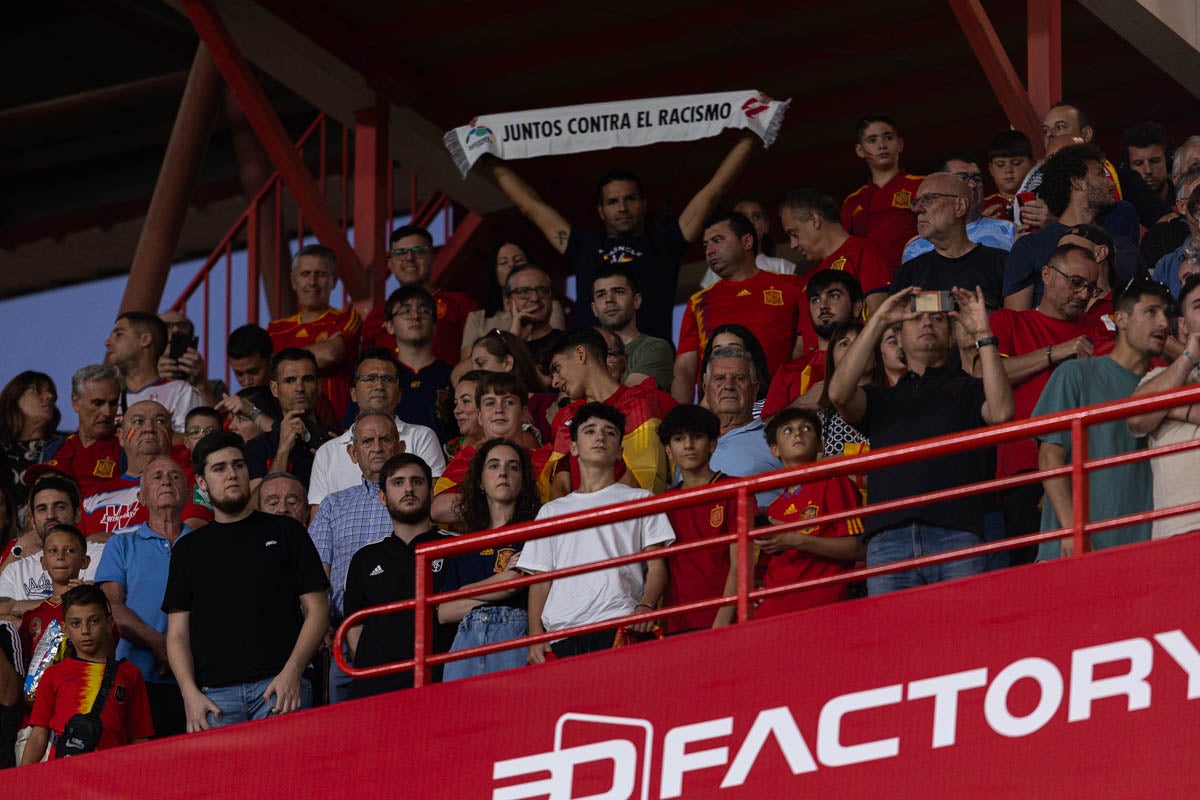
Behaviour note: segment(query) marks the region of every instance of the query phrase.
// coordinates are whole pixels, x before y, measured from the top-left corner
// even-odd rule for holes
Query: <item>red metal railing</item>
[[[205,260],[195,275],[169,307],[182,313],[198,291],[202,291],[203,307],[200,329],[201,352],[211,367],[211,339],[213,328],[221,333],[223,343],[234,328],[243,323],[259,324],[261,319],[280,307],[281,296],[291,288],[282,278],[290,269],[291,254],[287,244],[293,236],[302,247],[311,232],[297,203],[293,219],[288,219],[289,194],[277,170],[267,180]],[[330,132],[330,126],[339,124],[321,112],[296,142],[294,147],[303,154],[315,147],[315,155],[309,158],[309,164],[316,176],[321,193],[329,200],[329,178],[340,176],[339,220],[343,235],[351,224],[352,164],[350,129],[338,125],[340,131]],[[416,224],[429,226],[442,211],[445,239],[452,233],[451,199],[438,189],[421,199],[416,172],[408,174],[409,193],[407,208]],[[234,278],[234,254],[245,248],[247,299],[244,319],[240,315],[235,325],[231,289]],[[225,283],[224,312],[214,323],[212,304],[212,274],[223,267]],[[396,217],[394,183],[399,164],[394,161],[387,175],[388,220]],[[263,271],[273,274],[272,286],[267,287],[268,301],[266,314],[261,313],[259,285]],[[260,234],[265,224],[273,234],[271,252],[261,253]],[[340,151],[331,154],[330,139],[340,140]],[[227,362],[224,369],[226,383],[230,384],[230,370]],[[343,288],[342,305],[348,302]]]
[[[1075,555],[1084,554],[1090,534],[1200,510],[1200,501],[1169,508],[1133,513],[1097,522],[1088,521],[1088,475],[1093,471],[1200,447],[1200,440],[1096,459],[1078,459],[1060,468],[1016,475],[821,516],[805,522],[814,525],[898,510],[961,496],[1001,490],[1060,476],[1072,477],[1073,518],[1071,527],[1022,536],[768,589],[752,590],[750,550],[752,540],[796,529],[792,522],[751,530],[748,508],[749,493],[783,487],[805,480],[857,474],[1070,429],[1073,454],[1087,453],[1088,426],[1200,401],[1200,385],[955,434],[867,453],[651,497],[632,503],[522,524],[418,547],[416,553],[416,598],[361,610],[348,616],[335,633],[333,656],[350,677],[373,677],[413,669],[416,687],[428,683],[430,667],[447,662],[613,628],[625,624],[658,619],[731,604],[731,597],[717,597],[551,632],[435,655],[429,652],[431,641],[431,606],[505,588],[517,588],[554,579],[737,542],[739,567],[736,606],[739,623],[751,619],[751,601],[805,589],[846,582],[1072,537]],[[478,587],[429,595],[430,560],[441,559],[598,525],[607,524],[729,497],[737,497],[736,532],[662,550],[633,554]],[[341,648],[347,630],[370,617],[410,609],[416,614],[414,659],[357,669],[345,661]]]

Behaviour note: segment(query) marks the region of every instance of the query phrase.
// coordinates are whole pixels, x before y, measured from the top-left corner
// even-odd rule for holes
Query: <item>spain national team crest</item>
[[[782,291],[775,289],[768,289],[763,291],[763,299],[765,304],[771,306],[782,306],[784,303]]]
[[[496,557],[493,570],[494,573],[499,573],[508,569],[518,551],[512,547],[504,547],[496,550]]]
[[[97,459],[93,472],[94,476],[105,479],[112,478],[115,472],[116,462],[110,459]]]
[[[847,260],[845,256],[840,257],[830,264],[829,269],[836,270],[845,270]]]
[[[713,507],[710,512],[709,523],[710,527],[718,528],[723,524],[725,517],[725,512],[724,505],[720,504]]]
[[[893,207],[907,209],[911,209],[911,193],[906,190],[897,191],[893,196],[892,203]]]

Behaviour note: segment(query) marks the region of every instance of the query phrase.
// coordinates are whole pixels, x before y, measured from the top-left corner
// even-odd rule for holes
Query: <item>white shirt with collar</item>
[[[353,427],[347,432],[321,446],[314,457],[308,493],[309,505],[318,505],[327,495],[359,484],[362,479],[362,471],[350,458],[347,448],[352,439]],[[404,422],[399,417],[395,417],[399,438],[405,445],[405,452],[419,456],[429,465],[435,480],[442,474],[446,466],[445,457],[436,434],[428,427]]]

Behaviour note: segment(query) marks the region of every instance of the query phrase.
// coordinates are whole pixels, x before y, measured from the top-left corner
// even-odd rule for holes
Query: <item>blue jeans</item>
[[[870,539],[867,548],[867,567],[873,567],[921,556],[941,553],[983,543],[983,538],[975,533],[915,522],[885,529]],[[988,569],[986,556],[974,556],[953,561],[875,577],[867,578],[868,595],[873,596],[897,590],[983,573]]]
[[[473,609],[461,620],[450,653],[474,647],[516,639],[527,634],[527,614],[524,609],[505,606],[482,606]],[[528,648],[523,646],[512,649],[445,663],[443,677],[444,682],[520,667],[526,664]]]
[[[353,680],[341,668],[331,652],[328,676],[328,703],[332,704],[347,701],[348,697],[349,686]],[[344,641],[342,651],[348,662],[353,664],[353,660],[350,655],[348,646]]]
[[[264,719],[270,715],[274,706],[275,697],[269,702],[262,697],[272,679],[269,678],[217,687],[200,687],[202,692],[221,710],[221,717],[218,721],[210,711],[207,716],[207,721],[210,726],[215,728],[252,720]],[[312,684],[306,679],[301,679],[301,708],[310,708],[312,704]]]

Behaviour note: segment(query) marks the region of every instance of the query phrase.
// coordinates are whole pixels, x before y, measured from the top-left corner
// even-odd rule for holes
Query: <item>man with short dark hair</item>
[[[655,337],[668,340],[672,337],[671,322],[680,264],[689,244],[700,239],[703,221],[713,212],[721,195],[730,188],[754,150],[756,137],[748,133],[739,138],[706,185],[690,200],[676,220],[648,234],[646,227],[647,200],[638,177],[624,170],[609,170],[598,183],[595,208],[605,228],[603,237],[571,223],[519,177],[508,163],[490,157],[486,160],[501,189],[525,216],[541,231],[553,248],[571,263],[576,277],[577,302],[573,325],[583,327],[597,324],[585,299],[591,297],[594,275],[604,264],[623,263],[636,275],[646,300],[637,315],[639,329]]]
[[[245,446],[245,455],[253,488],[257,489],[262,478],[271,471],[287,471],[308,485],[315,454],[319,447],[335,435],[314,416],[319,391],[317,359],[309,350],[291,347],[274,355],[272,366],[271,392],[278,399],[284,415],[271,429],[251,439]]]
[[[965,151],[955,150],[944,153],[939,159],[933,172],[951,175],[964,184],[968,201],[965,218],[966,237],[969,241],[1007,252],[1011,249],[1016,232],[1016,226],[1010,221],[992,218],[983,214],[984,200],[983,193],[984,177],[972,154]],[[921,221],[918,213],[918,237],[908,242],[903,252],[903,261],[907,262],[916,257],[936,250],[935,245],[921,230]]]
[[[315,244],[302,247],[293,258],[290,276],[291,286],[297,297],[298,312],[294,316],[271,321],[267,328],[275,352],[298,347],[312,353],[317,363],[321,393],[329,403],[335,420],[339,420],[346,413],[349,389],[349,369],[356,359],[362,320],[353,308],[339,309],[331,306],[330,297],[337,283],[336,257],[331,249]]]
[[[213,403],[217,399],[212,382],[208,380],[205,360],[198,350],[194,323],[182,313],[173,309],[169,309],[157,315],[166,327],[169,346],[160,357],[157,364],[158,375],[165,380],[178,378],[186,381],[200,393],[203,403]],[[178,359],[172,357],[170,343],[176,337],[187,340],[187,346],[182,350]]]
[[[387,317],[386,328],[393,336],[391,351],[395,353],[399,364],[400,397],[396,412],[403,420],[432,429],[443,444],[458,435],[457,426],[453,416],[451,382],[452,364],[439,358],[432,345],[440,324],[435,297],[419,286],[402,286],[390,295],[385,306]]]
[[[431,280],[436,258],[433,236],[428,229],[414,224],[407,224],[397,228],[391,233],[388,268],[402,287],[423,289],[433,297],[438,325],[432,341],[433,352],[441,360],[453,366],[460,360],[463,332],[468,315],[480,307],[465,294],[436,287]],[[385,304],[376,308],[369,314],[363,326],[362,346],[393,348],[396,342],[386,324],[390,318],[386,313],[387,309]]]
[[[512,328],[510,332],[525,342],[535,359],[539,358],[543,345],[554,330],[550,322],[552,310],[552,286],[549,274],[533,264],[525,263],[513,268],[506,279],[503,289],[505,308],[512,316]]]
[[[1148,371],[1151,359],[1162,354],[1169,335],[1173,300],[1167,288],[1146,278],[1136,278],[1116,298],[1113,318],[1117,328],[1116,344],[1110,355],[1071,360],[1055,369],[1033,411],[1035,417],[1127,397],[1132,394]],[[1089,472],[1089,521],[1098,521],[1151,509],[1152,481],[1149,461],[1140,461]],[[1087,460],[1100,459],[1144,448],[1144,436],[1133,434],[1124,419],[1089,426]],[[1073,525],[1072,484],[1069,476],[1044,479],[1045,499],[1042,509],[1041,530],[1048,531]],[[1039,435],[1038,469],[1045,470],[1060,468],[1082,455],[1072,452],[1070,428]],[[1091,534],[1088,548],[1092,550],[1149,539],[1149,525],[1144,523]],[[1069,538],[1041,543],[1037,558],[1044,560],[1074,553],[1073,540]]]
[[[1147,121],[1132,126],[1123,132],[1121,145],[1129,168],[1139,175],[1151,190],[1156,193],[1170,206],[1174,201],[1174,189],[1168,177],[1168,155],[1170,148],[1165,128],[1157,122]]]
[[[270,379],[271,363],[274,347],[269,333],[258,325],[248,324],[235,329],[229,336],[226,347],[226,354],[229,365],[234,377],[242,388],[268,384]]]
[[[0,616],[7,616],[19,625],[22,614],[36,607],[52,594],[53,590],[50,576],[42,566],[39,547],[36,551],[23,552],[18,560],[10,561],[0,573]],[[42,543],[58,524],[77,525],[80,518],[80,499],[79,489],[74,482],[63,476],[50,474],[42,477],[33,485],[28,501],[29,523]],[[88,555],[92,560],[81,574],[82,579],[89,580],[93,578],[103,552],[103,544],[88,542]]]
[[[249,475],[240,437],[227,431],[207,436],[192,453],[196,478],[213,503],[217,519],[202,534],[181,537],[172,549],[167,582],[161,607],[167,615],[167,655],[184,700],[188,733],[298,710],[312,705],[312,685],[301,677],[329,627],[328,582],[316,551],[303,526],[286,516],[265,514],[252,508]]]
[[[1173,171],[1171,180],[1173,187],[1173,214],[1157,223],[1146,232],[1141,241],[1139,247],[1145,264],[1155,269],[1162,259],[1183,246],[1187,239],[1195,234],[1194,225],[1187,213],[1190,198],[1200,184],[1200,164],[1185,170]]]
[[[121,412],[140,401],[153,401],[162,405],[171,413],[174,431],[181,439],[188,410],[203,404],[200,395],[193,386],[182,380],[164,380],[159,377],[157,366],[159,358],[167,348],[167,332],[164,322],[153,314],[130,311],[119,316],[105,344],[105,365],[115,366],[124,378],[125,388],[121,398]]]
[[[892,118],[880,113],[870,113],[857,122],[855,154],[866,162],[870,173],[870,181],[844,198],[841,210],[841,225],[850,234],[870,238],[877,244],[888,266],[893,270],[900,265],[904,244],[916,234],[915,218],[909,212],[910,203],[919,186],[921,176],[908,174],[900,167],[900,157],[905,145]]]
[[[637,327],[637,312],[643,304],[643,298],[636,277],[626,266],[616,264],[603,267],[595,273],[591,303],[592,310],[603,328],[619,338],[624,347],[627,360],[620,381],[628,385],[635,385],[652,377],[661,390],[670,391],[673,375],[674,349],[670,341],[642,333]]]

